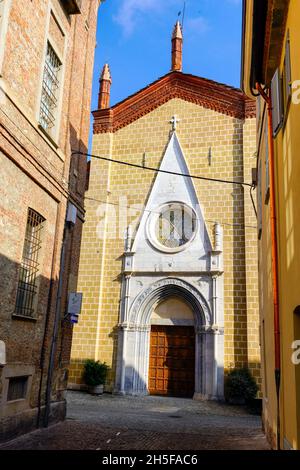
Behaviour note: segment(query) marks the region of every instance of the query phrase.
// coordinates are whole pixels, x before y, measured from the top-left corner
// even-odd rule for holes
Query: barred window
[[[32,209],[28,209],[28,214],[22,260],[20,268],[16,302],[15,314],[29,317],[33,317],[34,311],[34,302],[37,291],[37,276],[39,268],[39,264],[38,259],[41,246],[41,234],[45,219]]]
[[[45,63],[42,87],[42,91],[40,111],[40,124],[45,130],[50,131],[55,125],[55,114],[57,106],[58,97],[59,81],[59,73],[62,65],[54,50],[48,41],[47,47],[47,51]]]
[[[195,215],[189,208],[182,204],[178,203],[172,203],[162,209],[156,222],[155,233],[157,241],[164,247],[175,249],[184,245],[192,239],[195,233],[196,226],[195,219]]]
[[[19,377],[13,377],[9,379],[8,392],[7,397],[7,401],[13,401],[23,399],[27,398],[26,397],[28,380],[28,376],[23,376]]]
[[[69,15],[78,14],[81,12],[81,8],[82,0],[62,0],[62,4],[66,11]]]

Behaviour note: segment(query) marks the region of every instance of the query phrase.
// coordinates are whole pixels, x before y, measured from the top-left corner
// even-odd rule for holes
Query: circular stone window
[[[161,207],[154,212],[149,216],[147,229],[150,242],[158,249],[170,253],[175,253],[183,250],[191,243],[195,236],[197,223],[195,211],[181,202],[172,202]]]

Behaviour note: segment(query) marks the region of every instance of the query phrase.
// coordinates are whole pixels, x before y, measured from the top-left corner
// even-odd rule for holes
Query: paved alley
[[[122,397],[105,394],[99,397],[79,392],[68,392],[68,414],[65,422],[32,433],[14,440],[1,446],[0,449],[61,450],[216,450],[268,450],[268,445],[261,429],[261,421],[259,416],[249,414],[244,408],[229,406],[213,402],[201,402],[188,399],[158,397],[154,396],[142,397]]]

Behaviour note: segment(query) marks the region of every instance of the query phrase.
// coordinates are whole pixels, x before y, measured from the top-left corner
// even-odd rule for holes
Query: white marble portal
[[[191,178],[159,172],[154,184],[136,234],[133,241],[129,230],[126,242],[123,264],[123,275],[119,321],[119,331],[115,393],[138,395],[148,393],[148,377],[151,319],[152,312],[160,302],[172,297],[182,298],[193,310],[195,333],[195,399],[222,399],[224,392],[224,335],[222,229],[219,224],[215,224],[215,240],[211,242],[207,230],[201,207]],[[151,214],[157,212],[163,205],[178,202],[192,209],[196,216],[196,232],[191,241],[176,251],[160,249],[149,238],[151,219]],[[189,171],[175,131],[173,132],[163,159],[160,169],[182,174],[189,175]]]

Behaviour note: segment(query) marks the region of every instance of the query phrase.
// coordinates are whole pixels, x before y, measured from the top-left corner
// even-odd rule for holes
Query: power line
[[[188,174],[181,173],[149,167],[127,162],[121,160],[117,160],[97,155],[95,155],[79,151],[72,150],[72,155],[81,155],[101,160],[114,163],[137,168],[144,170],[146,170],[179,176],[187,178],[203,180],[207,181],[223,183],[228,184],[233,184],[241,186],[252,187],[252,184],[243,182],[233,181],[220,179]]]
[[[155,211],[147,209],[124,205],[123,204],[106,201],[101,200],[89,197],[85,197],[86,200],[88,200],[105,204],[122,207],[126,207],[127,209],[136,210],[144,213],[145,212],[151,213],[155,214],[160,215],[160,212]],[[220,221],[205,218],[204,220],[207,222],[215,223],[219,222],[222,225],[230,226],[231,227],[248,228],[255,229],[256,231],[257,227],[255,226],[248,225],[242,224],[232,224]],[[195,220],[201,222],[203,221],[196,217]]]
[[[253,208],[255,213],[256,218],[257,220],[258,215],[254,200],[253,195],[254,186],[253,185],[250,189],[250,195]]]

